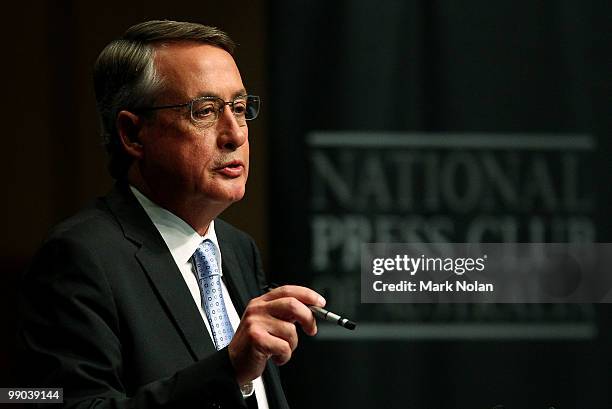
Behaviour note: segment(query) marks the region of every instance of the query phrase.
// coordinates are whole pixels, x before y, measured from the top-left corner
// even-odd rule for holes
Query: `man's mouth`
[[[234,160],[225,163],[215,169],[217,172],[222,174],[227,177],[232,178],[240,177],[243,173],[245,168],[243,163],[238,160]]]

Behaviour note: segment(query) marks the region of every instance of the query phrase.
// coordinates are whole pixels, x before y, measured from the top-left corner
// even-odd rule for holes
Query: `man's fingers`
[[[289,342],[282,338],[273,335],[268,333],[263,337],[262,342],[259,346],[261,348],[263,347],[266,354],[270,356],[277,365],[282,365],[286,363],[290,360],[293,350]]]
[[[295,298],[291,297],[286,297],[267,302],[265,308],[270,315],[278,319],[292,323],[297,322],[308,335],[315,335],[317,330],[316,320],[311,310],[304,304]]]
[[[260,297],[265,301],[270,301],[281,298],[291,297],[296,299],[306,305],[315,305],[321,307],[325,307],[325,299],[318,293],[306,287],[290,285],[286,285],[273,289]]]
[[[297,348],[298,342],[298,337],[296,329],[295,324],[288,322],[276,319],[272,319],[272,321],[268,328],[268,333],[278,338],[282,339],[288,343],[292,352]]]

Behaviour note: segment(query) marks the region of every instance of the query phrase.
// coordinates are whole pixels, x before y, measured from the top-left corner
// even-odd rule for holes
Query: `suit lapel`
[[[227,287],[235,307],[239,315],[242,316],[248,302],[257,295],[250,292],[249,287],[246,281],[246,275],[242,272],[246,267],[240,265],[238,257],[234,245],[227,235],[223,233],[223,229],[216,229],[218,237],[219,245],[221,249],[222,259],[223,280]],[[219,225],[215,223],[216,228]]]
[[[160,251],[144,245],[135,255],[143,267],[166,310],[173,320],[195,358],[199,360],[217,351],[211,342],[208,332],[190,293],[178,268],[169,254],[167,248]]]
[[[141,265],[166,312],[175,324],[178,331],[181,335],[195,360],[199,360],[216,351],[210,340],[206,327],[194,303],[190,292],[163,239],[154,225],[127,186],[117,185],[107,199],[107,203],[123,229],[125,236],[139,246],[135,256]]]

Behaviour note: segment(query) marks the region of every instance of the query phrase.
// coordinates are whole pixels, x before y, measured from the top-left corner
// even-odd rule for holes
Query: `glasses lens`
[[[194,100],[192,103],[191,110],[192,119],[200,126],[208,126],[212,124],[216,121],[219,112],[223,110],[225,105],[230,105],[233,113],[239,125],[244,126],[247,120],[255,119],[258,115],[260,107],[260,100],[258,96],[253,96],[249,95],[236,98],[233,102],[227,102],[215,97],[206,97]]]
[[[260,108],[260,100],[258,96],[254,96],[250,95],[246,97],[246,106],[245,119],[247,120],[251,120],[255,119],[258,115]]]
[[[192,104],[192,117],[195,122],[202,125],[211,124],[215,122],[218,112],[220,108],[220,102],[215,99],[206,99],[202,99],[194,100]]]

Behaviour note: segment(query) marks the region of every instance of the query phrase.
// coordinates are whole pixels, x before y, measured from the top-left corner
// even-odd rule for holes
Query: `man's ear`
[[[117,115],[116,125],[121,144],[126,153],[136,159],[142,158],[143,152],[143,147],[139,137],[141,131],[143,126],[143,120],[138,116],[128,111],[122,110]]]

